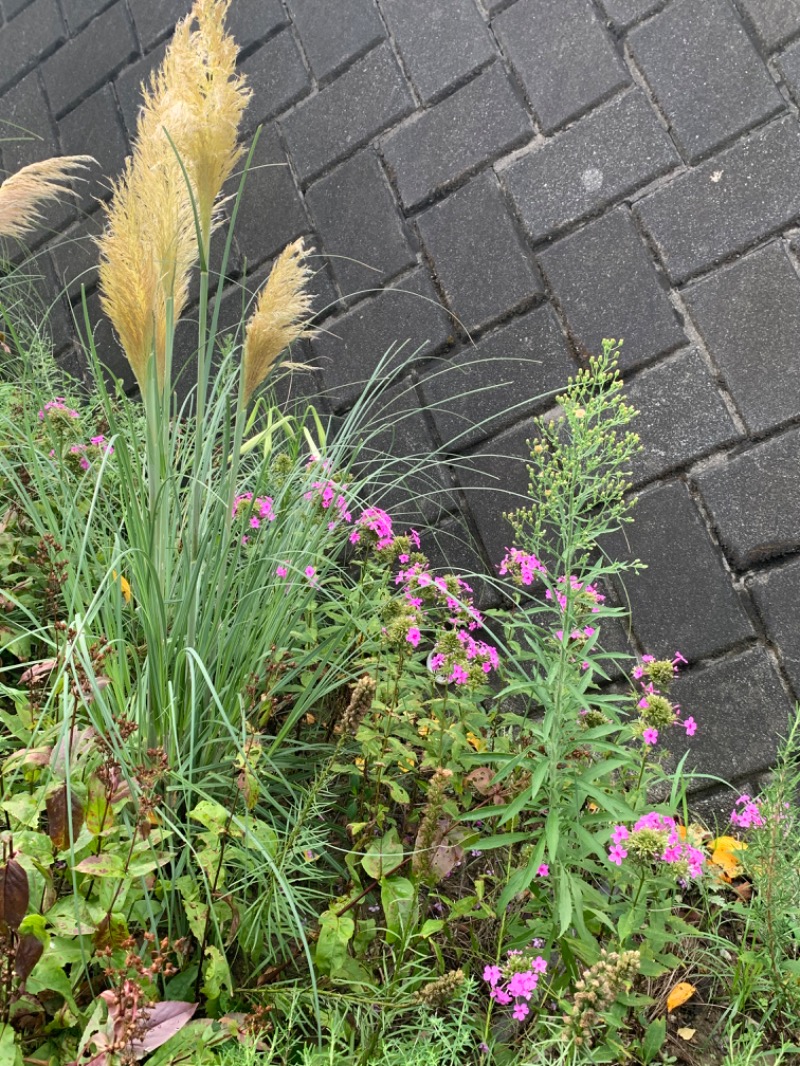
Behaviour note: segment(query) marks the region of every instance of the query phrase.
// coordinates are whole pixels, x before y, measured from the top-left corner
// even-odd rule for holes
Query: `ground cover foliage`
[[[675,648],[638,661],[604,650],[604,633],[623,616],[603,591],[626,567],[603,557],[603,537],[632,519],[626,474],[638,445],[610,340],[556,398],[558,416],[531,425],[530,500],[508,514],[508,551],[496,577],[509,607],[481,613],[466,575],[443,572],[426,555],[426,531],[402,528],[383,504],[413,476],[416,487],[438,455],[400,464],[376,454],[391,424],[381,401],[402,380],[393,360],[380,360],[354,411],[334,425],[312,408],[280,410],[269,387],[289,346],[311,330],[306,249],[298,242],[281,255],[236,337],[219,337],[208,260],[224,185],[234,179],[233,222],[247,164],[235,130],[248,93],[235,74],[235,46],[224,30],[225,0],[198,0],[149,87],[132,160],[115,190],[100,248],[103,302],[136,376],[142,398],[130,398],[102,367],[85,332],[94,383],[88,392],[56,373],[43,332],[26,309],[20,275],[3,287],[6,359],[0,406],[0,1062],[12,1064],[359,1064],[734,1063],[794,1061],[798,1024],[797,723],[790,723],[770,788],[733,801],[729,825],[707,828],[690,816],[691,754],[676,763],[668,750],[703,727],[670,699],[670,685],[685,661]],[[21,236],[67,171],[54,168],[0,189],[0,204]],[[173,366],[173,342],[194,268],[201,274],[197,358],[189,369]]]

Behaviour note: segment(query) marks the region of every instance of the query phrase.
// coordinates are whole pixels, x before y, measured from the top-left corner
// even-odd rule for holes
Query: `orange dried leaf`
[[[667,998],[667,1008],[668,1012],[672,1012],[685,1003],[695,994],[696,990],[695,986],[687,982],[680,982],[671,990]]]

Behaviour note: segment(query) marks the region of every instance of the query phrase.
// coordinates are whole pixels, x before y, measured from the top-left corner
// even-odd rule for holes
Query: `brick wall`
[[[500,515],[526,487],[524,461],[531,414],[548,410],[552,393],[604,335],[625,337],[623,366],[645,447],[635,469],[639,519],[609,549],[643,558],[649,568],[615,592],[633,607],[633,630],[618,641],[666,656],[679,647],[692,664],[678,684],[681,702],[704,726],[693,747],[703,768],[751,783],[767,768],[800,685],[800,278],[798,271],[800,204],[800,2],[786,0],[233,0],[231,23],[254,94],[247,126],[265,125],[243,205],[222,325],[239,318],[242,274],[254,289],[285,242],[307,234],[321,255],[316,283],[324,330],[309,353],[318,370],[298,384],[334,412],[347,411],[378,357],[395,341],[423,351],[388,400],[410,413],[390,445],[400,454],[448,442],[453,461],[415,485],[415,509],[438,524],[438,550],[452,561],[488,569],[499,560],[509,537]],[[130,146],[142,79],[159,62],[174,21],[188,10],[188,0],[0,0],[0,118],[30,136],[0,144],[5,171],[57,152],[94,154],[101,164],[74,204],[52,212],[33,259],[51,295],[65,286],[50,315],[59,358],[80,372],[69,316],[84,283],[100,351],[120,375],[127,370],[98,309],[91,235],[99,230],[98,206]]]

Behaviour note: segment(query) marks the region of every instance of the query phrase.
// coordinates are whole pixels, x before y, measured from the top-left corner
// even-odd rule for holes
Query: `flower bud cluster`
[[[597,962],[583,972],[582,977],[575,985],[575,995],[571,1009],[564,1017],[565,1028],[563,1034],[564,1040],[570,1040],[577,1047],[591,1047],[598,1027],[604,1024],[604,1015],[610,1008],[626,985],[634,979],[639,970],[641,954],[637,951],[629,951],[608,953],[603,949]]]

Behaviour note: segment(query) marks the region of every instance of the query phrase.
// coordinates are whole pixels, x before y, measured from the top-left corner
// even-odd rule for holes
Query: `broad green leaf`
[[[391,874],[400,864],[403,858],[403,846],[398,837],[397,830],[393,827],[379,839],[372,843],[363,857],[361,863],[368,876],[377,881]]]
[[[21,793],[3,802],[2,809],[22,825],[30,829],[35,829],[38,823],[41,810],[41,803],[35,796],[27,793]]]
[[[650,1023],[643,1037],[641,1047],[643,1063],[647,1064],[651,1063],[655,1060],[662,1048],[666,1038],[666,1019],[663,1017],[657,1019]]]
[[[474,843],[475,848],[481,851],[486,851],[501,847],[504,847],[525,841],[530,841],[531,834],[528,832],[510,832],[510,833],[490,835],[484,838],[478,838]]]
[[[53,992],[63,997],[73,1012],[78,1013],[73,996],[72,986],[64,970],[57,949],[53,946],[43,955],[34,968],[26,983],[26,990],[34,994],[45,992]]]
[[[218,835],[222,834],[226,829],[233,830],[233,826],[228,827],[230,812],[220,804],[210,800],[202,800],[194,807],[190,813],[191,818],[201,823],[205,828]],[[234,832],[232,835],[241,835]]]
[[[23,1066],[22,1052],[16,1038],[16,1034],[11,1025],[2,1025],[0,1028],[0,1062],[5,1066]]]
[[[315,956],[317,967],[321,973],[330,974],[341,968],[347,956],[348,945],[353,936],[355,929],[354,919],[348,914],[338,916],[329,910],[320,916],[320,932],[316,947]]]
[[[429,919],[424,922],[419,934],[424,939],[426,939],[441,931],[445,927],[445,922],[441,919]]]
[[[120,879],[126,876],[125,860],[116,852],[108,852],[97,855],[89,855],[74,867],[76,872],[99,878],[113,878]]]
[[[381,900],[387,927],[387,943],[398,942],[406,936],[412,921],[415,909],[416,895],[414,885],[408,879],[401,877],[391,877],[383,880],[381,887]]]

